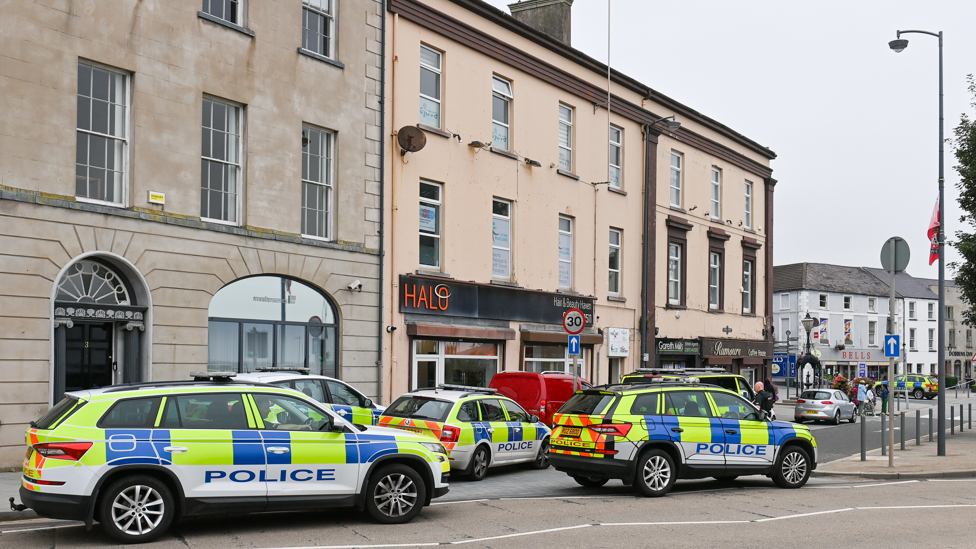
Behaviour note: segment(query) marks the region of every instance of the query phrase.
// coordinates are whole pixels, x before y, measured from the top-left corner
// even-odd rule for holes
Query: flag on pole
[[[932,265],[939,257],[940,248],[938,239],[939,227],[941,223],[939,215],[939,200],[937,198],[930,222],[927,234],[931,244],[930,249],[929,265]]]

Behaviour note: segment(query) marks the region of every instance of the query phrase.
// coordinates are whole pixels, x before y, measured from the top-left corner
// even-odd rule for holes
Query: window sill
[[[516,154],[494,147],[489,147],[490,152],[515,160],[518,160],[518,156]]]
[[[415,274],[422,276],[439,277],[437,278],[454,279],[450,274],[438,271],[433,271],[421,269],[416,269]]]
[[[749,227],[743,227],[743,231],[749,233],[753,234],[757,234],[757,232],[751,228]]]
[[[303,48],[299,47],[297,50],[299,54],[303,55],[336,67],[340,69],[344,69],[344,64],[335,60],[307,50]]]
[[[241,225],[236,222],[216,219],[201,217],[200,220],[204,223],[210,223],[229,226],[239,227]]]
[[[556,292],[561,294],[565,294],[577,296],[581,296],[583,295],[575,291],[568,289],[557,289]]]
[[[745,312],[741,314],[745,317],[750,317],[754,318],[757,316],[756,313],[749,313]]]
[[[688,212],[684,209],[670,204],[669,208],[670,210],[679,212],[683,214],[688,214]]]
[[[562,169],[557,169],[557,174],[573,179],[579,181],[581,178],[577,175]]]
[[[500,280],[494,280],[494,279],[490,281],[490,284],[514,288],[521,288],[521,286],[516,283],[510,281]]]
[[[92,199],[85,197],[80,197],[76,196],[75,199],[78,202],[93,204],[123,209],[126,208],[124,204],[106,201],[96,199]]]
[[[723,314],[725,313],[724,309],[714,308],[709,308],[708,312],[711,314]]]
[[[255,33],[251,30],[230,22],[216,17],[202,11],[198,11],[198,17],[200,18],[242,33],[250,37],[254,37]]]
[[[435,127],[420,123],[415,126],[427,133],[431,133],[437,135],[447,138],[451,138],[452,134]]]
[[[301,237],[306,239],[319,241],[326,242],[331,242],[331,239],[324,237],[313,235],[306,234],[302,233]]]
[[[607,301],[613,302],[626,303],[626,298],[618,296],[607,296]]]
[[[670,303],[666,305],[665,309],[685,310],[687,309],[687,305],[673,304]]]
[[[627,192],[622,190],[623,189],[616,188],[608,185],[608,190],[611,192],[622,195],[623,196],[627,196]]]

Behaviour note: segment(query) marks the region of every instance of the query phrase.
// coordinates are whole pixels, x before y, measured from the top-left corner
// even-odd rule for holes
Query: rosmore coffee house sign
[[[772,359],[773,355],[772,342],[764,341],[754,341],[702,338],[702,357],[709,357],[745,358]]]
[[[404,275],[400,275],[399,306],[400,312],[475,318],[519,321],[549,324],[561,324],[565,312],[570,309],[578,309],[584,313],[587,326],[592,326],[595,298],[576,296],[491,285],[458,282]]]

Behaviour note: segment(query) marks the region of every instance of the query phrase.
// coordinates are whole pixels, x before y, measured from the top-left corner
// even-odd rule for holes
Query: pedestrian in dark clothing
[[[773,401],[776,402],[779,400],[778,395],[778,389],[774,383],[767,376],[763,383],[765,390],[770,393],[773,397]]]
[[[771,412],[773,405],[773,395],[765,389],[762,382],[756,382],[754,389],[756,393],[753,402],[762,410],[766,411],[767,413]]]
[[[882,385],[880,389],[877,393],[882,400],[882,414],[887,414],[888,401],[889,395],[889,390],[887,385]]]

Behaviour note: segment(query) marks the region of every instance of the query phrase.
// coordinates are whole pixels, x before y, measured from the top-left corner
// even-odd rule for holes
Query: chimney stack
[[[567,45],[571,45],[571,11],[573,0],[522,0],[508,6],[513,17],[531,27]]]

